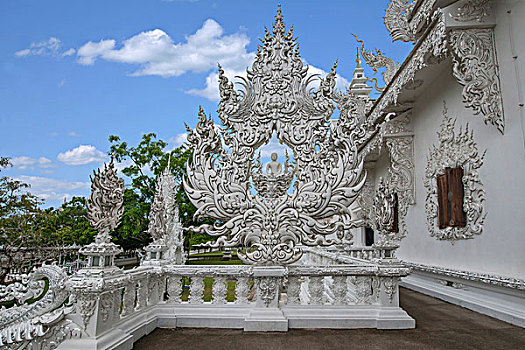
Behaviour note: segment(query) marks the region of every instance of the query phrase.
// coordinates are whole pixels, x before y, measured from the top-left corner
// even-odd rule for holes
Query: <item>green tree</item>
[[[0,280],[3,282],[6,275],[10,268],[15,267],[24,262],[21,258],[21,251],[26,247],[40,247],[45,238],[39,225],[45,220],[46,213],[38,208],[42,201],[37,197],[27,191],[30,185],[3,175],[0,179],[0,233],[1,263]],[[8,158],[0,157],[0,171],[11,165]]]
[[[146,234],[149,210],[154,197],[155,183],[157,178],[169,164],[171,170],[179,184],[182,184],[182,179],[186,174],[186,164],[191,155],[191,150],[184,145],[169,151],[165,150],[167,142],[157,138],[155,133],[144,134],[138,145],[134,147],[123,141],[117,136],[112,135],[108,138],[111,143],[110,152],[117,162],[130,162],[130,164],[122,169],[122,173],[130,178],[131,186],[125,190],[124,199],[124,211],[122,223],[116,230],[116,242],[126,249],[131,249],[144,246],[150,241],[150,237]],[[182,226],[187,227],[200,224],[192,219],[196,209],[191,202],[180,185],[176,197],[179,209]],[[190,233],[186,238],[186,246],[211,240],[209,235],[198,233]],[[208,223],[214,222],[207,219]]]
[[[72,197],[72,199],[67,202],[63,203],[61,207],[57,209],[53,209],[54,219],[56,223],[54,228],[58,235],[57,240],[64,246],[76,244],[77,245],[85,245],[93,242],[96,232],[89,223],[87,216],[86,198],[82,197]]]

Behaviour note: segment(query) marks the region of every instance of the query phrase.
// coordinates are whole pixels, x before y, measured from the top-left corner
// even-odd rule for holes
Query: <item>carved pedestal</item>
[[[267,267],[255,267],[253,271],[256,290],[256,306],[245,319],[244,326],[244,331],[288,331],[288,321],[284,316],[279,307],[280,293],[282,281],[286,271],[284,267],[276,266],[271,266]]]

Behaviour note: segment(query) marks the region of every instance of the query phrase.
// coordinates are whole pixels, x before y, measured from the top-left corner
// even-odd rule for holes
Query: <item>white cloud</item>
[[[15,55],[20,57],[29,55],[30,53],[31,55],[31,50],[29,49],[22,49],[24,50],[20,50],[16,52],[15,51]]]
[[[39,197],[46,200],[62,200],[72,198],[70,192],[77,190],[82,190],[89,189],[91,183],[87,182],[72,182],[65,180],[59,180],[43,177],[20,175],[22,176],[15,177],[15,179],[31,185],[30,192]]]
[[[41,157],[37,159],[35,158],[24,156],[19,157],[15,157],[10,160],[13,166],[17,170],[25,170],[30,169],[34,170],[37,165],[40,168],[51,168],[56,166],[51,160],[45,157]]]
[[[92,145],[81,145],[73,149],[57,155],[57,159],[62,162],[68,165],[82,165],[90,163],[97,163],[104,162],[108,157],[102,152],[98,150]]]
[[[65,56],[69,56],[74,54],[75,49],[71,48],[63,52],[62,51],[62,44],[61,40],[55,37],[51,37],[47,40],[36,43],[31,43],[29,48],[17,51],[14,55],[21,57],[31,55],[54,56],[54,57]]]
[[[74,54],[75,54],[76,50],[73,48],[71,48],[66,51],[62,53],[62,56],[70,56]]]
[[[116,41],[112,39],[102,40],[98,42],[88,42],[77,50],[78,62],[85,65],[93,65],[97,59],[115,62],[125,63],[140,66],[131,76],[151,75],[165,77],[179,76],[188,72],[200,73],[209,72],[204,83],[204,88],[198,89],[190,89],[186,93],[203,97],[215,102],[219,101],[217,62],[219,62],[225,71],[225,75],[232,81],[236,75],[246,77],[246,68],[251,65],[255,57],[255,52],[248,52],[246,48],[251,41],[242,31],[226,36],[222,27],[214,19],[207,19],[199,30],[185,38],[184,42],[175,43],[167,33],[160,29],[145,31],[124,40],[118,48]],[[344,90],[349,86],[349,81],[337,74],[336,89]],[[320,74],[323,78],[328,72],[314,66],[309,66],[309,74]]]
[[[21,170],[24,170],[32,166],[37,162],[36,159],[30,157],[24,156],[20,156],[22,157],[16,157],[11,159],[10,161],[14,168]]]
[[[168,143],[173,145],[174,148],[176,148],[187,142],[187,138],[188,134],[187,132],[183,133],[178,134],[174,137],[168,139]]]
[[[206,87],[203,89],[191,89],[185,92],[192,95],[200,96],[217,103],[220,99],[218,79],[218,72],[212,72],[207,76],[205,81]],[[235,76],[241,76],[246,78],[246,70],[240,71],[236,71],[226,68],[224,73],[230,81],[235,81]]]
[[[238,33],[230,35],[223,35],[223,29],[214,19],[208,19],[194,34],[187,36],[185,42],[174,43],[167,33],[160,29],[142,32],[124,41],[121,48],[115,50],[115,40],[102,40],[98,42],[88,42],[77,51],[79,64],[92,65],[97,58],[117,62],[140,65],[140,69],[133,73],[134,76],[149,75],[155,75],[165,77],[178,76],[188,72],[205,72],[216,67],[217,62],[230,69],[245,70],[255,55],[246,51],[246,47],[250,41],[246,34]]]
[[[74,131],[70,131],[69,133],[68,131],[68,136],[77,137],[80,135],[78,134]]]
[[[84,45],[78,49],[77,54],[79,56],[78,61],[81,64],[86,65],[90,65],[94,64],[96,57],[100,56],[109,51],[113,49],[115,45],[115,40],[102,40],[97,43],[93,42],[89,42]]]
[[[341,90],[345,91],[349,85],[350,83],[347,79],[338,74],[336,74],[336,82],[335,89],[337,90]],[[313,75],[318,74],[322,78],[323,78],[329,73],[317,67],[310,65],[308,67],[308,75]],[[312,86],[317,86],[319,85],[319,81],[317,81],[312,83]],[[307,64],[306,62],[303,63]]]
[[[41,157],[38,159],[38,163],[41,168],[48,168],[55,167],[51,160],[45,157]]]

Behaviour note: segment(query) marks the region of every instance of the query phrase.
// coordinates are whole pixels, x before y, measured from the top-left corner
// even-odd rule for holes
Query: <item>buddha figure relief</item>
[[[281,163],[277,161],[278,156],[275,152],[271,154],[271,157],[272,161],[267,164],[266,167],[266,172],[268,175],[272,175],[274,176],[279,174],[282,173],[282,165]]]

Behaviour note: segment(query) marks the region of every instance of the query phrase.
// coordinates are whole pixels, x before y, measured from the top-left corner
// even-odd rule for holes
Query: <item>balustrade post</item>
[[[176,275],[171,275],[168,279],[167,291],[168,293],[168,302],[171,303],[180,303],[181,301],[182,287],[182,276]]]
[[[334,305],[344,305],[348,303],[348,296],[347,298],[348,291],[347,276],[334,276],[333,279],[333,285],[332,290],[334,297]]]
[[[300,294],[302,279],[302,277],[298,276],[288,276],[287,297],[287,304],[290,305],[299,304],[301,303],[300,298]]]
[[[286,272],[285,268],[280,266],[261,266],[253,268],[253,273],[256,290],[256,304],[254,308],[245,320],[244,327],[244,331],[288,331],[288,321],[284,316],[282,312],[279,308],[280,292],[283,278]]]
[[[248,299],[250,292],[251,288],[250,283],[250,279],[246,277],[238,277],[235,286],[235,299],[234,303],[237,304],[248,304]]]
[[[147,303],[148,295],[147,296],[148,290],[148,277],[144,277],[138,281],[137,292],[137,301],[136,305],[135,310],[140,310],[146,307]]]
[[[202,304],[203,302],[204,283],[203,276],[194,276],[191,278],[190,289],[190,295],[189,300],[190,304]]]
[[[122,308],[121,317],[123,317],[131,315],[134,311],[134,306],[136,299],[136,283],[133,281],[125,285],[123,293],[123,300],[122,298],[123,303]]]
[[[226,303],[227,284],[226,279],[225,277],[221,276],[217,276],[214,278],[214,282],[212,288],[213,298],[212,303],[215,304],[222,304]]]
[[[324,277],[320,276],[310,276],[309,281],[308,287],[310,300],[309,299],[309,304],[318,305],[322,304],[323,303],[324,281],[323,283]]]

